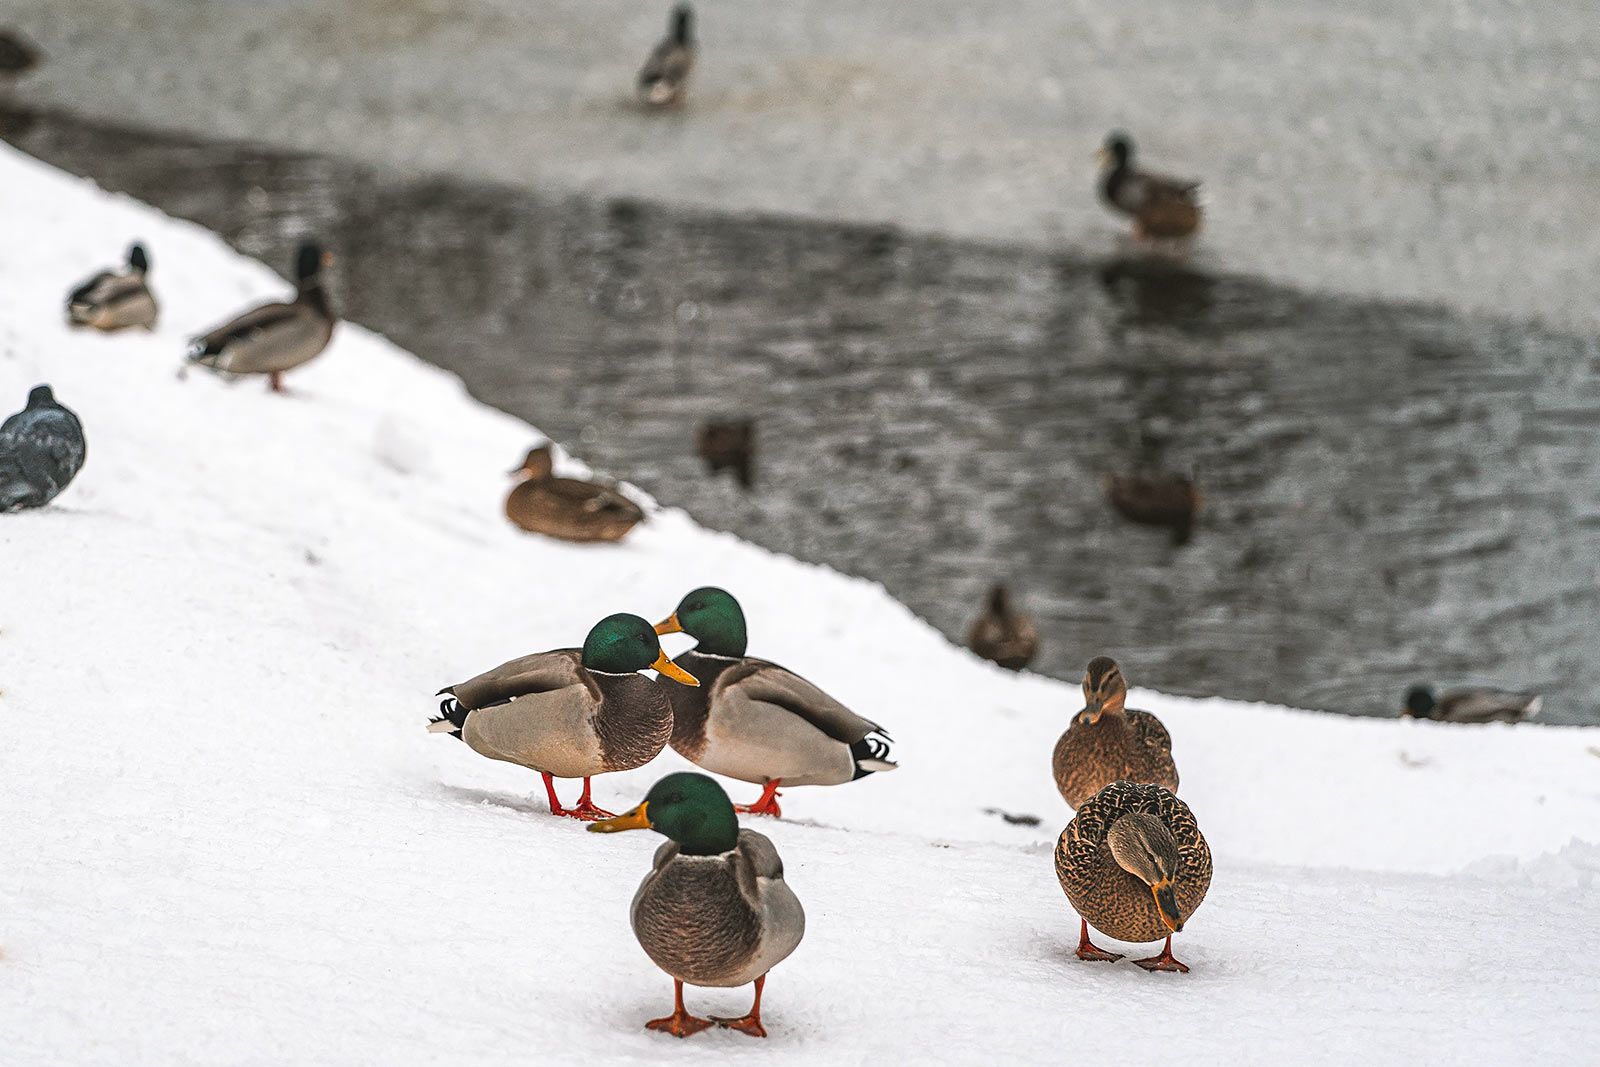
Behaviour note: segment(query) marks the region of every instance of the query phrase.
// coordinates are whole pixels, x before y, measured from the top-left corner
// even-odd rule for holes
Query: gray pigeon
[[[46,505],[64,489],[84,465],[86,447],[81,423],[74,413],[58,403],[49,385],[39,385],[30,391],[26,407],[0,424],[0,513]]]

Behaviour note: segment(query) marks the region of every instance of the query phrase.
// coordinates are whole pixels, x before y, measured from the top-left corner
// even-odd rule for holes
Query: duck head
[[[715,587],[703,587],[692,591],[683,598],[672,615],[657,624],[654,629],[656,634],[686,633],[698,642],[697,651],[707,654],[742,658],[748,645],[745,618],[738,601],[725,590]]]
[[[546,444],[530,450],[524,460],[522,465],[510,471],[513,475],[524,474],[530,479],[541,479],[553,476],[553,454],[550,446]]]
[[[299,247],[296,260],[296,283],[303,288],[316,283],[323,268],[331,265],[333,261],[332,254],[324,250],[316,242],[306,242]]]
[[[672,40],[678,45],[687,45],[691,43],[692,35],[693,12],[690,4],[684,3],[678,5],[673,11],[672,15],[671,32]]]
[[[1431,718],[1437,705],[1436,695],[1432,687],[1425,685],[1415,685],[1407,693],[1401,715],[1420,718]]]
[[[1181,866],[1176,840],[1163,822],[1148,813],[1134,812],[1122,816],[1113,823],[1107,834],[1107,844],[1117,864],[1146,884],[1150,889],[1162,922],[1172,933],[1181,932],[1183,924],[1173,889],[1173,882]]]
[[[1134,151],[1131,139],[1124,131],[1115,130],[1108,134],[1102,146],[1097,153],[1097,157],[1102,166],[1121,168],[1128,166],[1132,160]]]
[[[636,615],[620,613],[606,617],[596,624],[586,637],[581,653],[581,662],[586,669],[611,674],[626,674],[651,669],[681,684],[698,687],[698,680],[670,661],[661,649],[655,632],[647,621]]]
[[[1119,713],[1124,710],[1127,688],[1118,664],[1111,657],[1096,657],[1089,664],[1082,684],[1085,698],[1085,708],[1081,714],[1088,723],[1098,722],[1102,714],[1109,712]]]
[[[591,832],[611,833],[637,829],[653,829],[678,843],[682,854],[706,856],[729,852],[737,846],[739,829],[733,806],[722,787],[707,775],[693,772],[679,772],[668,775],[657,782],[638,806],[613,818],[592,823],[587,827]]]
[[[150,268],[150,261],[146,248],[140,243],[135,243],[129,249],[127,262],[131,271],[141,274],[147,273]]]

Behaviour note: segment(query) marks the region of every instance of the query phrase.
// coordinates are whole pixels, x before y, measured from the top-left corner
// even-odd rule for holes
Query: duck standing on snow
[[[86,454],[86,444],[81,423],[73,412],[56,401],[49,385],[39,385],[30,391],[25,408],[0,423],[0,513],[44,506],[62,492],[82,468]]]
[[[532,769],[542,775],[552,814],[590,820],[611,817],[592,803],[590,777],[605,772],[626,770],[645,765],[664,749],[672,732],[672,708],[660,684],[636,673],[650,668],[684,686],[699,685],[695,678],[668,660],[648,622],[633,614],[614,614],[592,627],[581,649],[562,649],[521,657],[442,691],[441,715],[429,722],[429,732],[449,732],[481,755]],[[578,807],[564,810],[554,789],[553,777],[584,778]]]
[[[688,79],[694,66],[696,51],[692,30],[693,13],[689,4],[685,3],[675,7],[672,13],[669,34],[652,50],[638,76],[638,95],[641,102],[649,107],[662,108],[680,104],[685,97]]]
[[[1081,960],[1115,962],[1123,957],[1095,947],[1088,938],[1089,925],[1118,940],[1139,943],[1166,938],[1160,955],[1133,962],[1147,970],[1188,972],[1188,967],[1171,956],[1172,934],[1180,931],[1207,894],[1213,871],[1210,850],[1189,807],[1162,786],[1121,781],[1110,784],[1081,806],[1058,840],[1054,861],[1058,878],[1071,904],[1080,917],[1080,943],[1076,953]]]
[[[1437,695],[1432,687],[1418,684],[1408,691],[1401,715],[1459,723],[1485,723],[1495,721],[1514,723],[1537,716],[1542,707],[1542,697],[1536,694],[1514,693],[1484,688],[1462,688]]]
[[[770,839],[756,831],[739,828],[735,811],[722,787],[705,775],[679,771],[660,780],[637,807],[618,817],[590,825],[592,833],[651,828],[671,839],[656,851],[651,870],[638,888],[631,906],[631,924],[639,942],[654,963],[674,979],[674,1014],[647,1022],[647,1028],[685,1037],[717,1024],[757,1037],[767,1036],[759,1015],[766,973],[792,953],[804,936],[805,916],[799,901],[784,879],[782,861]],[[754,982],[754,1001],[749,1014],[737,1019],[701,1019],[686,1013],[683,1002],[683,984],[729,988]]]
[[[670,745],[681,755],[709,771],[763,786],[763,795],[753,804],[735,810],[781,817],[779,785],[838,785],[898,766],[888,759],[891,741],[883,728],[851,711],[806,680],[776,664],[745,656],[747,642],[745,616],[735,597],[720,588],[704,587],[686,594],[673,614],[655,626],[656,634],[686,633],[699,643],[673,662],[702,681],[699,689],[670,691],[674,720]]]
[[[1060,793],[1075,810],[1109,784],[1122,780],[1140,783],[1155,783],[1174,792],[1178,787],[1178,776],[1172,756],[1170,734],[1156,716],[1145,711],[1125,709],[1127,687],[1117,662],[1103,655],[1089,662],[1083,684],[1085,708],[1076,715],[1053,749],[1053,773]]]
[[[1102,198],[1109,207],[1133,219],[1135,236],[1140,239],[1180,239],[1191,236],[1200,226],[1202,214],[1197,197],[1200,182],[1173,179],[1142,171],[1133,164],[1134,148],[1131,139],[1123,132],[1110,133],[1098,154],[1104,168],[1100,188]]]
[[[511,472],[522,477],[513,487],[505,501],[505,512],[511,522],[526,531],[579,543],[619,541],[645,516],[638,505],[616,490],[596,483],[554,476],[552,450],[548,444],[529,451],[521,467]]]
[[[1110,474],[1105,479],[1106,495],[1114,510],[1128,520],[1139,524],[1171,530],[1173,544],[1181,546],[1190,540],[1202,499],[1191,479],[1179,475],[1154,473],[1150,474]]]
[[[282,392],[281,375],[310,361],[323,351],[331,339],[336,319],[322,281],[321,270],[333,260],[315,243],[306,243],[299,248],[296,264],[297,295],[293,301],[267,304],[251,310],[193,340],[188,356],[189,360],[228,375],[267,374],[273,392]]]
[[[974,621],[969,631],[967,645],[974,653],[1007,669],[1020,671],[1032,661],[1038,649],[1038,631],[1032,619],[1012,606],[1008,592],[1004,584],[995,584],[990,591],[984,612]]]
[[[148,285],[150,261],[143,244],[135,243],[129,249],[126,267],[121,270],[102,271],[75,288],[68,297],[67,310],[69,324],[110,331],[134,327],[154,328],[158,312],[157,304]]]

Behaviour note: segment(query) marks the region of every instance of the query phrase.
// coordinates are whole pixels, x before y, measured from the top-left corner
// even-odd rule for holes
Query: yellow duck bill
[[[644,802],[629,811],[614,817],[589,824],[588,831],[598,833],[615,833],[629,830],[653,828],[647,815],[648,802]]]
[[[676,614],[674,613],[664,620],[655,624],[654,630],[658,636],[685,632]]]
[[[698,687],[700,683],[694,676],[672,662],[664,650],[650,667],[664,676],[672,679],[681,684],[692,687]]]

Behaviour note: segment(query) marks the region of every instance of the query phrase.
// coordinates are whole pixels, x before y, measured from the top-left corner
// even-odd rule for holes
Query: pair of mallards
[[[897,766],[889,758],[889,738],[881,727],[849,710],[810,682],[776,664],[746,656],[746,620],[738,601],[724,590],[707,586],[685,595],[672,615],[653,627],[637,615],[615,614],[594,625],[581,649],[560,649],[523,657],[441,691],[441,715],[430,723],[430,731],[453,733],[482,755],[527,767],[542,774],[554,813],[587,818],[609,818],[590,801],[590,778],[599,773],[632,769],[653,760],[666,745],[707,770],[764,786],[760,800],[739,810],[779,816],[779,786],[836,785]],[[583,777],[583,796],[576,810],[564,811],[554,791],[552,777]],[[659,645],[659,635],[683,632],[697,639],[698,645],[670,661]],[[663,687],[638,675],[649,668],[678,684]]]
[[[1126,707],[1127,685],[1119,665],[1109,657],[1098,657],[1089,663],[1083,682],[1085,705],[1055,745],[1052,763],[1057,789],[1077,813],[1058,841],[1055,857],[1058,878],[1080,918],[1079,959],[1110,962],[1122,957],[1097,948],[1089,941],[1089,924],[1120,940],[1139,942],[1167,938],[1162,954],[1135,962],[1149,970],[1188,970],[1171,955],[1171,939],[1204,898],[1213,872],[1209,850],[1190,809],[1173,794],[1179,784],[1168,731],[1154,714]]]

